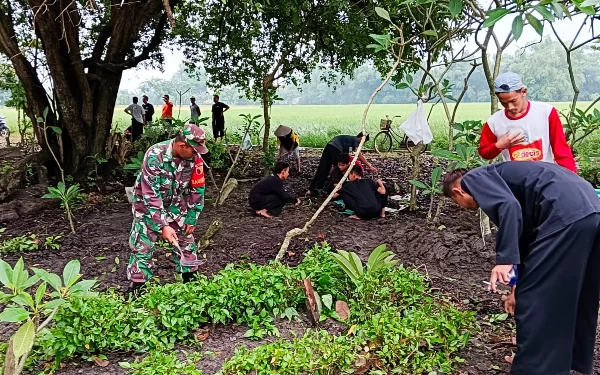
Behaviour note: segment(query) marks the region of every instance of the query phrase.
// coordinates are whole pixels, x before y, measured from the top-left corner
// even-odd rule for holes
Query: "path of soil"
[[[496,340],[510,340],[512,324],[510,319],[504,322],[489,324],[489,315],[503,313],[499,295],[488,293],[483,282],[487,278],[493,262],[493,239],[489,239],[484,247],[479,234],[478,218],[473,213],[460,210],[455,206],[447,204],[439,227],[428,227],[423,213],[405,213],[371,221],[356,221],[348,219],[332,206],[325,210],[307,235],[293,241],[285,261],[294,265],[301,260],[302,252],[323,237],[336,248],[355,251],[364,259],[372,249],[384,242],[404,264],[416,266],[428,273],[433,287],[447,295],[458,305],[477,312],[478,321],[482,329],[460,355],[465,360],[457,374],[473,374],[506,373],[509,367],[502,358],[510,353],[511,348],[492,349]],[[15,222],[3,223],[7,229],[2,238],[34,233],[43,238],[48,235],[65,234],[61,249],[57,251],[46,250],[23,254],[26,264],[58,272],[70,259],[80,259],[85,278],[98,278],[101,289],[114,287],[123,289],[127,287],[125,268],[129,253],[127,242],[132,215],[123,194],[96,197],[99,203],[87,209],[76,212],[77,234],[71,236],[63,214],[57,210],[38,212],[22,218]],[[314,212],[321,200],[305,200],[300,207],[289,207],[280,218],[266,219],[251,215],[247,203],[247,194],[251,186],[251,182],[242,184],[231,196],[224,207],[217,209],[207,206],[199,221],[196,236],[202,234],[213,219],[220,218],[225,226],[215,237],[213,245],[203,252],[208,261],[201,271],[206,274],[214,273],[228,264],[246,260],[262,265],[275,257],[286,232],[292,228],[302,226]],[[276,339],[272,337],[259,342],[243,339],[244,327],[230,325],[212,327],[209,338],[201,350],[215,352],[215,358],[208,356],[198,365],[205,375],[214,374],[240,344],[254,346]],[[58,373],[65,375],[80,374],[124,374],[117,361],[133,361],[131,355],[108,355],[111,364],[104,369],[84,361],[70,363]],[[407,192],[408,160],[401,158],[373,160],[384,178],[396,178],[402,194]],[[314,157],[303,159],[303,176],[292,175],[287,183],[289,190],[303,195],[317,161]],[[173,278],[172,265],[166,257],[164,251],[156,251],[157,265],[156,275],[165,283]],[[296,322],[280,321],[279,328],[285,338],[291,329],[301,334],[307,327],[307,320]],[[328,322],[325,328],[337,332],[343,329],[338,323]],[[9,332],[0,325],[0,337],[6,338]],[[3,257],[12,264],[16,259],[16,255]],[[214,196],[215,191],[208,187],[207,197]],[[114,273],[116,257],[121,260]],[[431,170],[430,166],[424,168],[426,177]]]

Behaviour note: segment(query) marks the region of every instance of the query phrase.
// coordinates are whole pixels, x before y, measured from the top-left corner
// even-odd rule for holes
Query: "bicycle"
[[[399,118],[402,116],[393,116],[391,120],[386,114],[386,119],[380,119],[380,132],[375,135],[374,142],[375,149],[379,154],[392,151],[394,141],[398,142],[399,148],[405,147],[410,153],[415,145],[408,137],[406,134],[402,135],[396,132],[392,127],[392,123],[395,118]],[[422,153],[426,151],[429,147],[428,145],[420,152]]]

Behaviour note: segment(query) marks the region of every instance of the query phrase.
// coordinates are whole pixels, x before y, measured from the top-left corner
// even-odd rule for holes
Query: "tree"
[[[186,11],[181,15],[191,23],[177,30],[190,66],[197,67],[201,63],[205,67],[211,86],[217,88],[234,84],[241,88],[250,100],[260,100],[264,110],[264,130],[263,149],[267,151],[270,132],[269,108],[275,92],[281,83],[296,83],[309,80],[311,71],[321,64],[343,73],[350,73],[368,54],[367,45],[369,24],[361,8],[355,4],[362,2],[351,2],[340,0],[282,0],[278,1],[262,0],[250,2],[223,2],[219,0],[210,0],[200,5],[192,3],[183,7]]]
[[[150,59],[162,61],[158,48],[166,35],[167,15],[164,8],[163,0],[147,0],[142,2],[114,0],[60,0],[49,2],[42,0],[0,0],[0,52],[9,58],[24,89],[28,108],[27,113],[34,125],[39,143],[45,147],[38,129],[37,119],[48,108],[47,125],[61,127],[64,150],[64,164],[68,173],[75,173],[83,167],[87,156],[102,153],[109,133],[116,99],[123,71]],[[164,0],[167,5],[174,6],[179,0]],[[47,73],[53,78],[45,83],[42,77]]]

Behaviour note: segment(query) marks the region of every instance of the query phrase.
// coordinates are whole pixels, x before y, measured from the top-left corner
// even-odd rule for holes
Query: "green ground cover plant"
[[[38,358],[53,359],[55,367],[72,356],[80,355],[88,357],[113,352],[157,352],[172,349],[176,343],[199,344],[193,332],[205,324],[242,324],[248,327],[245,337],[258,339],[268,335],[280,335],[274,323],[276,319],[294,319],[305,302],[301,284],[302,279],[311,278],[317,292],[331,307],[322,313],[342,320],[330,311],[334,301],[347,301],[350,313],[342,322],[348,326],[349,335],[336,337],[325,332],[311,331],[290,341],[283,340],[251,350],[240,349],[223,368],[223,374],[246,374],[253,370],[260,374],[293,374],[298,373],[327,374],[355,370],[357,364],[373,366],[371,372],[397,368],[407,373],[451,369],[459,359],[457,353],[467,342],[473,329],[473,313],[460,311],[430,290],[424,274],[388,262],[377,267],[364,266],[372,271],[363,273],[352,280],[336,262],[328,244],[312,247],[297,268],[274,263],[262,266],[252,264],[230,265],[211,277],[200,276],[194,283],[182,284],[150,285],[145,293],[133,302],[112,291],[101,293],[99,298],[70,298],[69,303],[58,311],[50,328],[41,332],[34,349]],[[365,345],[372,349],[365,353]]]

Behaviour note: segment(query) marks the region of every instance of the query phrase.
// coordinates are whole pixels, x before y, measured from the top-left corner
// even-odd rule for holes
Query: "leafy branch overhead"
[[[562,1],[556,0],[534,1],[519,0],[506,3],[504,7],[492,9],[487,12],[483,27],[492,27],[501,20],[510,15],[514,15],[511,28],[515,41],[521,37],[525,25],[529,25],[543,38],[545,22],[553,23],[558,20],[562,20],[566,18],[571,19],[574,15],[583,14],[590,16],[596,15],[600,9],[600,1],[596,0],[584,0]],[[457,5],[463,0],[454,0]]]

